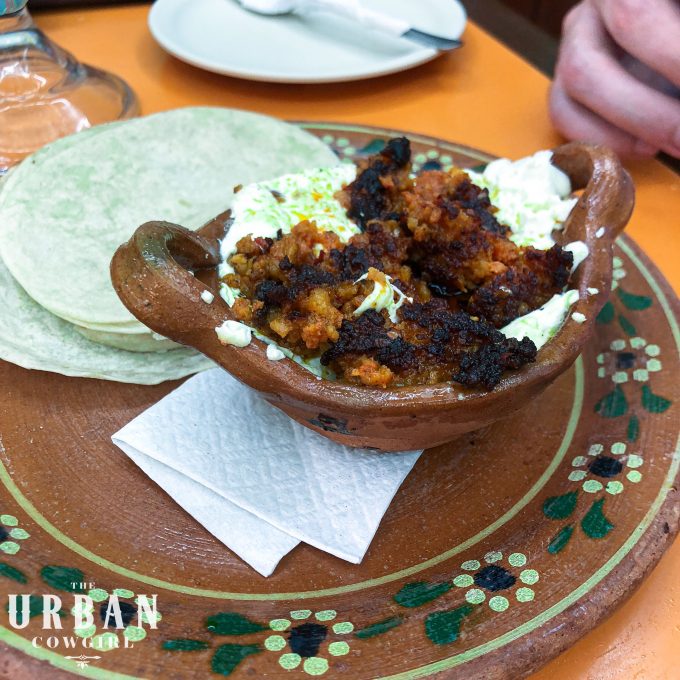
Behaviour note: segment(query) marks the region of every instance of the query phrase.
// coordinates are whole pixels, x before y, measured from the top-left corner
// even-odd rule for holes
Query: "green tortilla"
[[[129,322],[115,325],[115,333],[111,332],[112,326],[105,326],[101,329],[94,323],[88,328],[77,326],[81,333],[92,340],[115,347],[137,351],[158,351],[178,346],[166,340],[163,345],[153,344],[151,333],[135,319]],[[17,176],[13,182],[23,183],[25,177],[29,177],[29,183],[31,173],[38,172],[47,159],[53,159],[61,154],[65,149],[71,149],[92,137],[122,124],[117,122],[86,129],[78,133],[57,140],[34,153],[21,164],[12,170]],[[137,334],[139,339],[125,337],[120,342],[116,339],[122,334]],[[0,178],[0,189],[3,187],[2,180],[8,178]]]
[[[0,197],[0,256],[16,280],[35,301],[58,317],[100,333],[119,333],[125,346],[127,336],[149,333],[123,306],[109,282],[109,262],[116,249],[143,222],[157,218],[196,228],[229,206],[235,185],[263,180],[305,168],[335,165],[338,161],[328,146],[299,128],[274,119],[247,112],[214,108],[189,108],[162,113],[94,130],[85,139],[82,132],[70,141],[62,140],[23,163],[6,181]]]
[[[148,330],[139,323],[135,318],[129,322],[115,325],[115,332],[111,332],[113,326],[107,325],[100,328],[97,324],[89,324],[87,328],[77,327],[85,336],[95,341],[112,346],[126,349],[130,348],[134,351],[159,351],[178,346],[166,340],[164,345],[156,344]],[[47,159],[53,159],[66,149],[71,149],[92,137],[121,124],[117,122],[85,129],[78,133],[61,138],[37,151],[18,166],[11,170],[17,174],[16,182],[22,183],[27,175],[41,171],[35,167],[40,168]],[[139,340],[124,337],[119,343],[117,339],[119,334],[138,334]],[[0,190],[3,186],[2,181],[8,177],[0,178]]]
[[[51,314],[29,297],[18,284],[0,260],[0,358],[26,368],[54,372],[69,376],[87,377],[139,384],[157,384],[164,381],[183,377],[215,366],[210,360],[194,351],[186,348],[150,353],[119,350],[92,342],[81,335],[75,326]]]
[[[159,335],[151,333],[125,333],[106,331],[99,331],[73,324],[79,333],[89,340],[97,343],[115,348],[138,352],[162,352],[181,347],[181,345]]]
[[[141,353],[117,350],[94,343],[81,336],[81,329],[49,313],[28,296],[0,259],[0,358],[28,369],[44,370],[70,376],[87,377],[139,384],[157,384],[166,380],[181,378],[214,366],[211,361],[194,351],[184,348],[163,353]],[[11,175],[18,174],[20,178],[35,162],[40,162],[112,126],[99,126],[59,140],[34,154],[26,162],[11,171]],[[8,176],[0,180],[0,191],[4,186]]]

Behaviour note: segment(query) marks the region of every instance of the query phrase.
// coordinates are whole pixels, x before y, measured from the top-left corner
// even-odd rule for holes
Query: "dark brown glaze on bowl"
[[[454,383],[381,389],[321,380],[291,360],[271,361],[266,358],[266,345],[255,338],[245,349],[221,344],[214,329],[227,319],[234,318],[228,305],[219,297],[214,270],[219,261],[219,235],[229,215],[220,215],[196,233],[166,222],[149,222],[139,227],[131,239],[117,250],[111,265],[112,282],[122,301],[135,317],[153,330],[177,342],[196,348],[300,423],[339,443],[355,447],[369,447],[387,451],[413,450],[435,446],[512,414],[573,364],[593,332],[596,317],[606,301],[611,287],[613,241],[626,225],[634,204],[634,189],[629,176],[611,150],[572,142],[554,150],[553,163],[569,175],[575,190],[584,189],[558,238],[563,243],[580,240],[588,244],[589,254],[572,279],[570,286],[579,289],[580,299],[570,310],[584,314],[587,320],[580,325],[569,316],[554,338],[539,351],[536,362],[506,375],[494,390],[468,389]],[[216,299],[209,305],[201,300],[201,293],[210,287]],[[588,287],[598,289],[598,295],[588,295]],[[603,227],[605,232],[598,239],[597,232]]]

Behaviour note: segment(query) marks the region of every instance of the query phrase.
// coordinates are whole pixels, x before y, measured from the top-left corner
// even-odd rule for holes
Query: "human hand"
[[[606,144],[623,156],[650,156],[660,150],[680,158],[680,3],[675,0],[583,0],[565,17],[560,53],[550,96],[550,111],[555,127],[568,138]]]

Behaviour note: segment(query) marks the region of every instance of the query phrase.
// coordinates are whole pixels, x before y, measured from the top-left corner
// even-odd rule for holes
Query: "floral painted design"
[[[614,385],[613,389],[595,403],[595,412],[605,418],[617,418],[630,413],[630,387],[628,392],[624,391],[624,385],[641,385],[638,398],[642,407],[649,413],[664,413],[671,405],[671,401],[653,392],[649,383],[652,375],[662,370],[659,345],[648,343],[643,337],[635,336],[627,340],[618,338],[611,342],[607,351],[599,354],[596,359],[598,366],[597,374],[599,378],[609,378]],[[630,418],[629,429],[635,429],[639,423],[634,413]]]
[[[576,456],[572,461],[573,468],[568,477],[570,481],[581,482],[583,491],[592,494],[597,493],[603,490],[612,495],[617,495],[623,492],[625,488],[624,482],[618,477],[624,477],[633,484],[640,483],[643,474],[638,470],[644,463],[643,456],[636,452],[628,452],[628,445],[624,442],[614,442],[606,454],[604,444],[597,443],[590,446],[587,456]]]
[[[447,154],[439,154],[441,153],[433,148],[425,153],[416,153],[413,157],[413,172],[416,173],[423,171],[434,170],[442,170],[449,171],[453,166],[453,158]]]
[[[600,379],[609,377],[614,384],[619,385],[630,381],[647,382],[651,373],[662,371],[662,364],[660,358],[660,349],[658,345],[649,343],[643,338],[637,336],[627,339],[617,339],[611,342],[608,351],[598,354],[596,359],[598,366],[597,374]]]
[[[505,560],[502,551],[495,550],[485,554],[482,561],[474,559],[464,561],[460,566],[463,573],[459,573],[450,580],[438,582],[411,582],[403,586],[393,599],[398,605],[408,608],[419,607],[445,595],[452,590],[457,594],[464,590],[463,601],[452,608],[436,611],[425,617],[425,635],[434,643],[440,645],[449,644],[457,640],[464,621],[476,609],[487,608],[496,613],[505,612],[513,602],[524,603],[533,601],[535,597],[534,585],[540,581],[539,571],[527,567],[527,556],[520,552],[511,552]],[[403,617],[391,617],[368,626],[357,632],[355,636],[363,639],[387,632],[403,623]]]
[[[330,637],[346,636],[354,630],[353,624],[348,621],[334,622],[338,613],[334,610],[317,611],[312,617],[312,610],[296,610],[289,613],[289,618],[272,619],[268,624],[272,634],[265,639],[264,645],[267,650],[274,652],[282,652],[278,659],[279,666],[287,670],[293,670],[301,666],[306,674],[316,676],[324,674],[329,669],[329,662],[325,654],[335,657],[347,655],[351,649],[349,643],[343,639],[330,639]]]
[[[625,316],[624,311],[637,313],[649,309],[653,303],[652,297],[628,292],[619,284],[626,274],[621,258],[615,256],[613,287],[616,293],[615,299],[607,301],[596,319],[599,325],[611,325],[616,321],[627,338],[619,337],[610,342],[609,348],[597,356],[597,374],[599,378],[610,380],[614,385],[612,390],[602,396],[595,405],[595,412],[605,418],[618,418],[629,414],[628,432],[635,432],[639,426],[639,419],[634,413],[630,415],[630,390],[636,386],[640,386],[638,399],[643,409],[650,413],[664,413],[671,405],[671,401],[663,396],[654,393],[650,384],[653,375],[661,371],[663,366],[660,357],[660,347],[654,343],[650,343],[638,334],[636,318]],[[623,390],[624,385],[628,385],[627,391]]]
[[[626,276],[626,271],[624,267],[624,264],[620,257],[615,256],[612,262],[613,268],[611,289],[614,290],[619,287],[619,281]]]
[[[354,631],[354,625],[349,621],[337,621],[337,611],[328,609],[316,611],[301,609],[289,611],[287,617],[273,618],[266,624],[254,621],[237,612],[222,612],[208,617],[205,622],[205,628],[211,635],[237,637],[249,636],[251,640],[221,644],[213,650],[211,665],[213,672],[223,675],[230,675],[241,662],[248,657],[265,651],[277,653],[279,666],[288,671],[298,669],[311,676],[321,676],[329,670],[332,658],[346,656],[350,651],[349,635]],[[212,649],[211,640],[181,638],[166,640],[162,646],[164,650],[190,652]]]
[[[483,559],[484,565],[479,560],[469,560],[462,563],[460,568],[465,571],[453,579],[453,584],[458,588],[467,588],[464,599],[471,604],[481,604],[486,602],[489,608],[496,612],[506,611],[512,601],[523,602],[531,602],[536,594],[531,587],[539,581],[539,574],[535,569],[525,568],[528,559],[525,554],[518,552],[511,553],[506,560],[507,566],[503,566],[503,552],[493,551],[486,554]]]
[[[636,449],[633,443],[637,437],[637,431],[633,432],[629,426],[629,442],[617,441],[607,445],[598,442],[590,445],[585,455],[578,455],[572,458],[568,481],[579,484],[579,489],[547,498],[542,507],[544,516],[548,519],[560,521],[571,520],[576,512],[581,498],[590,498],[588,509],[577,524],[571,521],[563,526],[552,538],[547,547],[548,552],[556,554],[562,551],[572,538],[578,525],[587,538],[594,539],[603,539],[614,529],[614,525],[605,515],[605,502],[608,497],[619,495],[625,491],[629,484],[638,484],[644,476],[640,470],[644,463],[644,458]]]
[[[353,163],[356,155],[363,152],[363,149],[358,151],[353,145],[352,147],[350,140],[342,136],[335,136],[330,134],[326,134],[322,136],[322,141],[332,148],[341,161],[348,163]],[[375,140],[374,146],[376,150],[364,155],[370,155],[380,150],[385,145],[385,140]]]
[[[133,591],[121,588],[115,589],[110,593],[102,588],[93,588],[86,593],[93,602],[92,606],[82,605],[82,613],[92,613],[96,622],[86,627],[74,629],[74,634],[83,638],[91,638],[93,648],[102,651],[109,651],[120,646],[119,631],[115,630],[115,622],[112,613],[107,618],[107,611],[111,595],[117,596],[121,612],[121,616],[124,626],[121,635],[130,642],[137,642],[146,638],[147,632],[144,627],[136,625],[138,621],[139,597]],[[141,615],[141,622],[148,624],[152,623],[144,610]],[[74,606],[71,611],[74,616],[79,613],[79,606]],[[156,623],[160,621],[162,617],[161,612],[156,612]],[[107,629],[97,634],[98,624]]]
[[[10,555],[16,554],[21,548],[20,542],[30,537],[29,533],[19,526],[19,520],[13,515],[3,513],[0,517],[0,550],[4,553]]]

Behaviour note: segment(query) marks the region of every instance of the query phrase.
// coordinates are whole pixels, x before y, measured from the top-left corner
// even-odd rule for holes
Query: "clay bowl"
[[[131,239],[117,250],[111,265],[112,280],[119,297],[134,316],[154,331],[200,351],[301,424],[337,442],[354,447],[368,447],[386,451],[414,450],[438,445],[512,414],[537,395],[573,364],[593,332],[597,314],[606,302],[611,286],[613,241],[626,225],[634,205],[634,189],[629,176],[611,150],[572,142],[554,150],[553,162],[570,176],[574,190],[583,190],[560,235],[560,242],[585,241],[590,254],[578,269],[570,285],[579,289],[580,299],[571,309],[586,316],[585,323],[578,323],[569,316],[558,334],[539,351],[536,362],[506,375],[494,390],[470,389],[447,383],[436,385],[379,389],[321,380],[291,360],[271,361],[266,358],[266,345],[255,338],[245,349],[220,344],[214,329],[233,315],[218,293],[214,269],[219,262],[219,240],[229,213],[224,213],[197,232],[165,222],[149,222],[139,227]],[[216,295],[213,304],[206,304],[199,296],[208,288]],[[598,295],[588,295],[588,287],[598,289]]]

